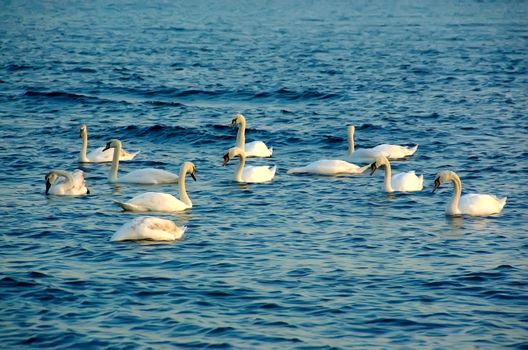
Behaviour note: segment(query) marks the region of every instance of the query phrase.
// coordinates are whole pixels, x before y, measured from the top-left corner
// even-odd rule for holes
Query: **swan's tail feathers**
[[[414,154],[417,150],[419,145],[417,144],[413,147],[408,149],[408,153],[407,156],[410,156]]]
[[[115,200],[113,200],[113,202],[120,206],[123,210],[128,211],[143,211],[142,208],[132,204],[122,202]]]
[[[277,168],[276,164],[275,166],[273,166],[270,170],[271,176],[271,180],[272,178],[272,181],[275,176]]]
[[[369,163],[368,165],[361,167],[358,169],[357,173],[360,174],[364,173],[366,170],[370,169],[371,165]]]
[[[500,204],[501,202],[501,206],[500,210],[502,211],[502,210],[506,204],[507,198],[508,197],[504,197],[500,199],[499,200]]]
[[[139,151],[131,153],[129,153],[127,155],[127,160],[132,160],[141,152]]]

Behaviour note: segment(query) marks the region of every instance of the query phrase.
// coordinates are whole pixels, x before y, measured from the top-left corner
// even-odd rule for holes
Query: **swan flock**
[[[84,123],[80,128],[82,146],[79,156],[79,163],[97,163],[112,162],[107,180],[111,183],[153,185],[179,183],[179,199],[169,193],[157,192],[145,192],[125,201],[113,200],[123,211],[173,213],[191,209],[193,205],[187,193],[185,180],[187,173],[196,182],[196,166],[191,162],[185,161],[180,169],[179,175],[163,169],[147,168],[134,170],[118,177],[119,161],[132,161],[139,152],[131,153],[124,151],[121,140],[113,139],[107,142],[105,146],[95,149],[88,153],[88,134],[87,127]],[[385,192],[414,192],[423,190],[423,175],[417,176],[414,171],[392,173],[391,161],[407,159],[417,152],[418,145],[408,147],[390,144],[383,144],[370,148],[355,148],[354,137],[355,129],[353,125],[347,128],[348,148],[346,159],[320,159],[301,167],[288,169],[287,174],[312,174],[326,176],[362,175],[369,168],[371,176],[381,167],[385,173],[383,188]],[[222,165],[226,166],[233,158],[239,158],[238,166],[235,171],[234,182],[252,184],[273,182],[277,171],[277,166],[256,166],[246,165],[246,158],[271,158],[274,150],[261,140],[245,143],[247,120],[242,114],[236,114],[231,122],[231,127],[238,127],[235,145],[224,153]],[[446,209],[446,216],[487,216],[499,214],[505,206],[507,197],[500,198],[487,194],[466,194],[462,196],[462,181],[454,171],[446,170],[438,173],[434,181],[433,193],[445,182],[453,182],[454,194]],[[170,241],[181,239],[186,231],[186,226],[177,226],[173,221],[156,217],[138,217],[126,223],[111,237],[111,241],[143,240]],[[72,172],[56,169],[48,172],[45,177],[46,186],[45,195],[68,196],[77,196],[91,194],[86,185],[83,170],[77,169]]]

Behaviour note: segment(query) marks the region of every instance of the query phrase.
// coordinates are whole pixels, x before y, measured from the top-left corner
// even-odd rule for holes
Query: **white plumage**
[[[90,190],[86,187],[83,170],[78,169],[70,173],[70,172],[59,170],[52,170],[45,176],[46,184],[46,194],[68,196],[72,196],[88,194]]]
[[[120,227],[111,238],[111,241],[143,240],[166,241],[173,241],[182,238],[186,230],[186,226],[179,227],[172,221],[155,217],[138,217]]]
[[[110,182],[112,182],[142,184],[148,184],[153,185],[157,184],[174,183],[178,182],[178,175],[174,174],[174,173],[159,169],[149,168],[141,169],[132,171],[118,178],[119,157],[118,155],[121,150],[121,142],[115,139],[108,142],[105,149],[115,148],[114,156],[112,162],[112,166],[108,178]]]
[[[100,147],[93,150],[87,154],[88,136],[87,127],[84,123],[80,128],[80,136],[83,140],[82,148],[80,152],[79,158],[79,162],[86,163],[90,163],[111,162],[113,158],[114,149],[107,149],[105,152],[105,147]],[[132,160],[139,152],[131,153],[128,152],[121,148],[119,160],[124,161]]]
[[[232,126],[237,126],[238,124],[238,129],[236,141],[236,146],[244,150],[245,152],[246,158],[253,157],[271,157],[273,152],[273,148],[268,148],[266,144],[262,141],[255,141],[247,143],[245,141],[245,137],[246,121],[245,117],[241,114],[237,114],[232,121]]]
[[[453,182],[454,188],[454,195],[452,199],[448,204],[445,214],[455,216],[461,215],[480,216],[487,216],[499,213],[503,210],[507,200],[507,197],[499,198],[493,195],[483,194],[467,194],[461,197],[462,187],[462,183],[458,175],[452,171],[441,171],[435,179],[433,193],[443,183],[449,181]]]

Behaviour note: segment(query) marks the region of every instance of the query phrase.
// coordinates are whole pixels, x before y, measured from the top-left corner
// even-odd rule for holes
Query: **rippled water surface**
[[[156,348],[185,347],[285,349],[346,348],[441,348],[452,349],[528,347],[527,173],[528,145],[528,7],[526,1],[441,2],[383,1],[374,2],[330,1],[218,1],[80,2],[14,1],[0,4],[0,217],[0,337],[3,348]],[[121,172],[152,166],[177,172],[186,159],[196,164],[198,182],[187,181],[193,209],[177,215],[158,215],[189,227],[185,239],[168,244],[108,242],[111,234],[138,214],[122,213],[112,200],[124,200],[148,190],[177,193],[176,185],[154,186],[110,185],[106,180],[109,164],[80,165],[76,160],[80,149],[79,127],[88,124],[90,150],[118,137],[129,151],[141,150],[135,161],[120,165]],[[414,170],[426,178],[423,192],[388,195],[382,192],[383,172],[359,177],[288,176],[287,170],[321,158],[344,159],[347,150],[346,125],[356,124],[356,146],[369,147],[382,143],[419,144],[418,152],[409,160],[392,164],[395,172]],[[236,112],[243,112],[248,121],[247,140],[263,140],[274,148],[273,158],[249,160],[251,164],[279,165],[274,183],[239,185],[232,180],[237,161],[222,168],[222,154],[234,144],[235,130],[227,127]],[[503,214],[487,218],[447,218],[443,211],[453,192],[450,184],[431,195],[435,173],[448,168],[459,173],[466,191],[509,196]],[[44,196],[44,174],[54,168],[71,170],[82,166],[92,195],[69,198]]]

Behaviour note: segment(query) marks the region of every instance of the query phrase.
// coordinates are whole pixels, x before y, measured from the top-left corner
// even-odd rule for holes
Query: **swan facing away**
[[[150,184],[154,185],[157,184],[174,183],[178,182],[178,175],[164,170],[149,168],[141,169],[132,171],[119,178],[118,179],[119,157],[122,147],[121,141],[114,139],[106,144],[104,151],[111,148],[115,150],[113,157],[111,169],[108,178],[109,182],[118,183]]]
[[[173,241],[182,238],[186,230],[186,226],[179,227],[172,221],[155,217],[138,217],[120,227],[113,235],[110,240],[113,241],[141,240],[166,241]]]
[[[247,143],[245,141],[245,137],[246,121],[245,117],[241,114],[236,114],[232,121],[231,126],[234,127],[238,125],[238,129],[236,141],[236,146],[244,150],[246,154],[246,158],[253,157],[271,157],[273,152],[273,148],[268,148],[264,142],[260,141],[255,141]]]
[[[239,157],[240,161],[239,166],[235,173],[235,178],[233,179],[237,182],[246,183],[257,183],[268,182],[272,181],[275,175],[277,167],[275,166],[271,167],[267,166],[245,166],[245,160],[246,156],[244,151],[238,147],[233,147],[223,156],[224,160],[223,165],[225,166],[229,161],[235,157]]]
[[[370,165],[360,167],[354,164],[341,160],[333,160],[323,159],[311,163],[306,166],[292,169],[288,170],[287,174],[308,173],[323,175],[356,175],[362,173],[370,167]]]
[[[377,158],[375,162],[371,164],[371,175],[373,175],[378,168],[384,166],[385,171],[385,175],[384,190],[389,193],[397,191],[400,192],[408,192],[421,191],[423,188],[423,174],[419,178],[415,173],[415,171],[405,172],[400,173],[392,175],[391,166],[389,161],[386,157],[382,156]]]
[[[71,196],[89,194],[90,192],[86,186],[83,171],[78,169],[70,173],[70,172],[59,170],[52,170],[45,175],[46,187],[46,195],[50,194],[54,195]]]
[[[179,178],[179,184],[180,200],[170,194],[155,192],[147,192],[139,195],[126,202],[113,201],[127,211],[146,212],[150,211],[161,212],[177,212],[192,208],[192,203],[186,192],[185,181],[185,177],[188,172],[195,182],[196,180],[195,173],[196,169],[193,163],[189,162],[185,162],[182,166]]]
[[[99,147],[87,154],[88,138],[87,126],[84,123],[80,128],[80,136],[82,139],[82,146],[79,157],[79,162],[84,163],[90,163],[111,162],[113,158],[114,149],[111,149],[104,151],[104,147]],[[131,160],[140,152],[130,153],[122,149],[120,153],[120,161],[126,161]]]
[[[493,195],[483,194],[467,194],[461,197],[462,187],[462,183],[458,175],[452,171],[443,171],[438,173],[435,179],[433,192],[440,187],[442,183],[450,181],[454,184],[454,195],[452,200],[448,204],[446,211],[446,215],[457,216],[463,215],[478,216],[487,216],[500,213],[506,204],[507,197],[499,198]]]
[[[348,126],[348,156],[354,161],[362,163],[371,162],[382,156],[390,160],[394,160],[403,159],[411,156],[417,151],[418,144],[411,148],[397,145],[383,144],[371,148],[355,149],[354,138],[355,126]]]

